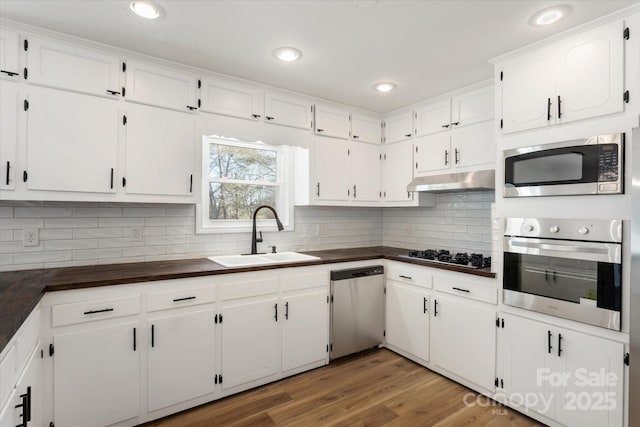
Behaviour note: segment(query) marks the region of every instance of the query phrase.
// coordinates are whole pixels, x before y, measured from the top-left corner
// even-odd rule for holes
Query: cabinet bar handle
[[[316,194],[318,198],[319,196],[320,198],[320,182],[318,182],[316,186],[317,188]]]
[[[114,308],[104,308],[106,309],[94,310],[86,311],[85,310],[84,315],[94,314],[99,313],[110,312],[114,311]]]
[[[196,296],[188,296],[190,297],[186,297],[173,299],[173,302],[178,302],[187,300],[191,300],[196,299]]]
[[[410,280],[412,280],[412,277],[410,276],[403,275],[399,275],[398,277]]]
[[[155,325],[152,324],[151,327],[151,346],[152,348],[155,347]]]
[[[459,151],[457,148],[454,150],[455,154],[455,164],[458,164],[459,162]]]
[[[561,109],[561,96],[558,95],[557,97],[558,107],[558,118],[559,120],[562,116]]]
[[[453,290],[459,291],[467,293],[470,293],[470,291],[466,289],[456,287],[452,287]]]
[[[434,317],[437,317],[438,313],[437,307],[438,309],[438,304],[437,300],[438,299],[434,300]]]
[[[277,302],[274,306],[274,318],[277,323],[278,320],[278,306]]]
[[[197,107],[187,105],[187,106],[185,107],[191,111],[197,110]]]
[[[114,181],[114,168],[111,168],[110,175],[110,188],[113,189]]]
[[[458,122],[454,122],[450,125],[455,126],[456,126],[460,124],[459,120]]]
[[[120,95],[121,93],[117,91],[110,90],[106,90],[106,93],[112,95]]]
[[[137,338],[136,329],[134,326],[133,331],[133,350],[135,353],[137,346]]]
[[[193,174],[191,174],[190,177],[190,181],[189,192],[192,193],[193,191]]]
[[[287,301],[285,304],[285,319],[288,320],[289,304]]]
[[[19,74],[20,73],[17,73],[5,70],[0,70],[1,73],[4,73],[8,75],[9,76],[15,76]]]
[[[423,299],[423,313],[427,313],[427,300],[425,296]]]
[[[316,131],[319,132],[324,132],[324,129],[317,128]]]
[[[440,126],[443,128],[448,128],[451,126],[448,124]]]
[[[551,342],[552,338],[552,334],[550,330],[548,330],[548,354],[551,354],[552,347]]]
[[[403,135],[408,138],[412,136],[412,134],[410,133],[408,134]]]
[[[7,161],[6,164],[6,185],[9,185],[10,179],[10,161]]]
[[[357,139],[360,137],[357,135],[353,135],[353,137],[352,135],[353,139]]]
[[[270,116],[265,116],[266,119],[270,121],[275,119],[273,118],[275,117]]]
[[[252,117],[257,119],[258,118],[262,117],[261,116],[260,114],[251,114]]]
[[[547,101],[547,121],[550,121],[551,119],[551,98],[548,98]]]
[[[353,197],[356,198],[357,198],[357,192],[356,194],[357,188],[357,187],[355,184],[353,187]]]
[[[559,334],[558,337],[558,357],[561,357],[562,349],[561,344],[562,346],[562,334]]]
[[[445,150],[445,165],[446,167],[449,163],[449,151],[447,150]]]

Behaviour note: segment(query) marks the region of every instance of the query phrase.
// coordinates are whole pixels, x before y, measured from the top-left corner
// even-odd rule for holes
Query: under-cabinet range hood
[[[412,192],[431,192],[435,193],[463,191],[472,191],[495,190],[495,169],[476,171],[417,177],[407,186],[407,191]]]

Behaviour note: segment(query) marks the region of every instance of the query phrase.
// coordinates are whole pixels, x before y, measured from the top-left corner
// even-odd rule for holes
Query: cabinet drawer
[[[490,284],[485,284],[482,279],[476,280],[468,280],[435,275],[434,280],[434,289],[441,292],[481,301],[493,304],[497,304],[497,289],[494,282]]]
[[[181,307],[198,305],[215,302],[215,286],[210,286],[210,287],[194,289],[182,289],[170,292],[149,294],[147,304],[147,311],[155,311]]]
[[[86,301],[74,303],[54,305],[52,308],[52,326],[54,327],[107,319],[132,315],[140,313],[140,295],[126,297]]]
[[[278,291],[278,278],[269,278],[252,280],[248,280],[244,281],[235,281],[223,283],[221,289],[221,298],[223,301],[241,298],[246,298],[277,293]]]
[[[418,286],[425,288],[432,288],[432,275],[428,269],[403,263],[388,263],[386,273],[386,279]]]

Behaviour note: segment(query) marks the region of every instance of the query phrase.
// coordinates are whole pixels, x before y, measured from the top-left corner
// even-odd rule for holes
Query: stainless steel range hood
[[[416,177],[407,187],[407,191],[412,192],[431,192],[435,193],[463,191],[472,191],[495,190],[495,170],[486,170],[446,174],[430,176]]]

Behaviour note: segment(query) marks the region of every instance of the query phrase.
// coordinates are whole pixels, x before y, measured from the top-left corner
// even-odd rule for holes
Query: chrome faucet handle
[[[263,240],[262,231],[257,232],[259,233],[259,237],[256,237],[256,242],[259,243],[263,242]]]
[[[271,253],[276,253],[276,245],[271,245],[273,246],[267,246],[272,249]]]

